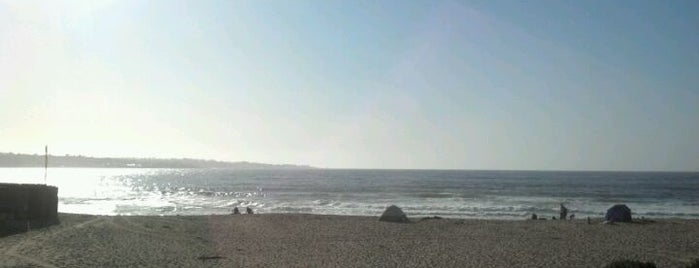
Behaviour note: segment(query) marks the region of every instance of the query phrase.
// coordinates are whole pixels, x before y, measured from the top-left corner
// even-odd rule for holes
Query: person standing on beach
[[[568,210],[561,202],[560,207],[560,215],[559,219],[563,220],[567,219],[567,216]]]

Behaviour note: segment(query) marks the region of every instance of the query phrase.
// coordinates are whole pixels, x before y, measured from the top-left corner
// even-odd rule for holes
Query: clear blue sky
[[[425,168],[625,170],[699,170],[699,1],[124,1],[0,1],[0,151],[39,153],[47,143],[54,153],[104,156],[187,157],[279,163],[292,163],[335,168]]]

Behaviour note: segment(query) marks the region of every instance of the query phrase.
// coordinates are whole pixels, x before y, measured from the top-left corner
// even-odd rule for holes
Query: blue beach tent
[[[627,206],[623,204],[617,204],[608,209],[605,215],[605,219],[606,221],[615,222],[631,222],[632,220],[631,213],[631,209]]]

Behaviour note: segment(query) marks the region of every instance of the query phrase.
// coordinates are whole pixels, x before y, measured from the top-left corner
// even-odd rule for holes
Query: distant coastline
[[[72,167],[95,168],[223,168],[246,169],[313,169],[315,168],[307,165],[277,164],[270,164],[241,161],[237,162],[232,162],[184,158],[176,159],[144,158],[123,158],[101,157],[93,157],[78,155],[67,155],[63,156],[49,155],[48,167]],[[37,154],[28,154],[0,153],[0,167],[44,167],[44,156]]]

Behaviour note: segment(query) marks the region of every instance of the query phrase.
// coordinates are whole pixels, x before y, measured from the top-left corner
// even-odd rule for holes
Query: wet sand
[[[682,267],[699,256],[699,220],[670,219],[628,224],[604,225],[598,219],[588,226],[586,220],[566,221],[538,221],[466,220],[452,219],[428,220],[412,219],[413,223],[406,224],[379,222],[377,217],[331,216],[292,214],[193,216],[99,216],[60,214],[61,225],[0,238],[0,267],[600,267],[616,259],[630,259],[655,262],[660,267]]]

